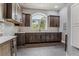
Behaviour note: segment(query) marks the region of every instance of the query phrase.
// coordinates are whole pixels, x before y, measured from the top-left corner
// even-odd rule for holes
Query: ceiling
[[[59,10],[67,5],[67,3],[20,3],[20,6],[25,9],[29,8],[30,9],[36,9],[49,10],[54,10],[58,11]]]

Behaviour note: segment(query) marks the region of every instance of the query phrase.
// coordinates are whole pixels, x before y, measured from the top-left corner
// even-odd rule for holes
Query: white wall
[[[50,11],[42,10],[30,9],[23,9],[23,13],[27,13],[32,14],[38,12],[43,13],[47,15],[58,15],[58,12],[56,11]]]
[[[0,20],[2,20],[3,12],[3,6],[2,5],[4,4],[0,3]]]
[[[23,13],[34,15],[32,14],[37,13],[42,13],[46,15],[46,16],[51,15],[58,15],[60,14],[56,11],[50,11],[42,10],[30,9],[23,9]],[[44,31],[56,32],[60,31],[59,30],[59,28],[55,27],[49,27],[49,20],[48,22],[47,20],[48,24],[47,26],[48,26],[46,30]],[[31,27],[32,26],[28,27],[23,28],[25,27],[20,27],[20,31],[22,32],[26,31],[24,32],[31,32],[29,31],[34,32],[32,31],[36,32],[40,32],[38,30],[36,31],[32,30]],[[32,21],[29,22],[31,23]],[[29,30],[28,31],[28,29],[29,29]],[[30,25],[31,25],[31,24],[30,24]]]
[[[61,9],[59,13],[60,17],[60,26],[59,31],[62,32],[62,42],[65,42],[65,35],[67,32],[67,27],[68,21],[67,23],[68,17],[68,13],[67,15],[68,11],[68,7],[63,7],[65,8]]]
[[[15,34],[18,30],[16,26],[12,23],[8,22],[9,23],[4,23],[4,34],[2,34],[6,36],[10,35],[10,36]]]

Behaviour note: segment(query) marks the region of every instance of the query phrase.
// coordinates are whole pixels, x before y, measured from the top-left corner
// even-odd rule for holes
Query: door
[[[79,4],[75,4],[71,6],[71,37],[72,41],[71,39],[71,45],[77,48],[79,48],[79,12],[78,14],[79,10]]]

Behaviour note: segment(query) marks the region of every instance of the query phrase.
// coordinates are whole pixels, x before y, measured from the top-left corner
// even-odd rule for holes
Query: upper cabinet
[[[23,21],[22,20],[22,10],[19,4],[16,4],[16,12],[17,18],[15,19],[19,22]]]
[[[57,16],[50,15],[49,17],[48,15],[48,19],[50,23],[49,22],[50,27],[59,27],[60,22],[60,18],[61,17]]]
[[[23,12],[22,17],[22,26],[30,27],[30,19],[31,15],[29,14],[24,14]]]
[[[11,19],[15,20],[16,16],[16,5],[11,3],[4,3],[4,9],[3,18],[6,19]]]
[[[19,5],[20,4],[12,3],[4,3],[4,12],[3,10],[4,14],[3,12],[3,18],[8,21],[12,22],[16,24],[19,24],[21,21],[22,17],[21,12],[22,14],[22,11]]]

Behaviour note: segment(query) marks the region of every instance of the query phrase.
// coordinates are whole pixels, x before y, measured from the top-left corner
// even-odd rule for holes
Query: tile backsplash
[[[8,23],[0,23],[0,33],[4,35],[5,36],[9,36],[10,34],[10,36],[14,35],[14,33],[18,31],[18,29],[17,31],[18,27],[14,26],[14,24],[10,22],[6,22]]]
[[[0,36],[2,36],[4,32],[3,33],[4,25],[3,23],[0,23]]]
[[[6,23],[0,23],[0,35],[9,36],[11,36],[15,34],[15,33],[19,33],[19,32],[23,33],[28,32],[39,32],[39,30],[32,30],[32,28],[30,27],[19,27],[14,25],[13,23],[8,22]],[[40,31],[42,32],[59,32],[59,28],[57,27],[49,27],[45,30]]]
[[[22,33],[29,32],[39,32],[39,30],[32,30],[32,28],[30,27],[19,27],[19,32],[24,32]],[[40,31],[43,32],[58,32],[59,30],[59,28],[57,27],[49,27],[45,30]]]

